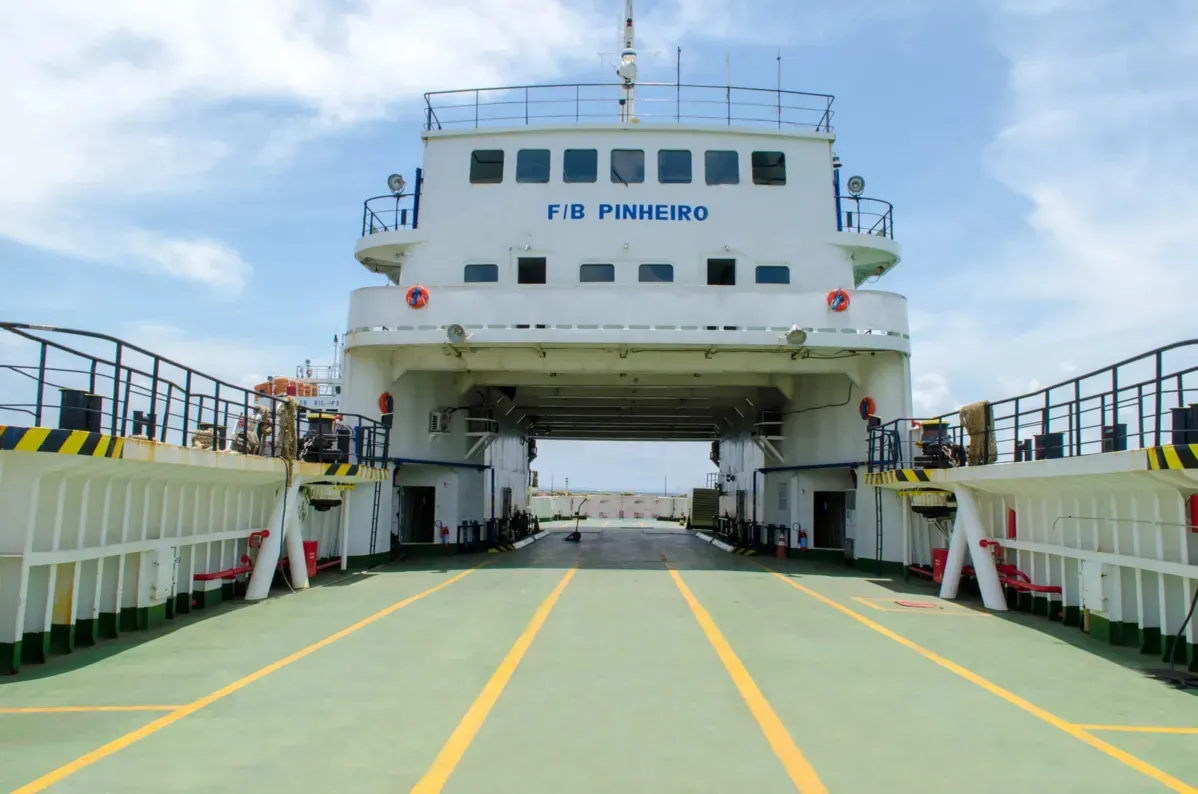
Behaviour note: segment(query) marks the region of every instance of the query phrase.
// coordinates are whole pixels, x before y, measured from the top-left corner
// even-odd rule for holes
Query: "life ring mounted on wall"
[[[867,396],[862,399],[859,404],[859,412],[862,420],[867,421],[870,416],[876,415],[877,406],[875,402],[872,398]]]
[[[394,401],[392,395],[388,392],[383,392],[379,397],[378,402],[378,406],[381,414],[388,414],[393,413],[394,405]]]
[[[419,309],[423,308],[428,304],[429,298],[429,292],[425,287],[417,285],[409,288],[406,293],[405,299],[408,305],[412,308]]]
[[[842,289],[837,289],[828,293],[827,298],[827,304],[830,310],[834,312],[843,312],[850,306],[850,297],[846,290]]]

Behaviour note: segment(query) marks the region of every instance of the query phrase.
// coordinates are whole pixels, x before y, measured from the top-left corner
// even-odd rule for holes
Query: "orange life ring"
[[[829,309],[835,312],[841,312],[847,309],[850,303],[850,298],[848,293],[843,289],[837,289],[828,293],[827,298],[827,302]]]
[[[868,420],[870,416],[876,415],[876,403],[872,398],[867,396],[862,399],[859,404],[859,412],[862,420]]]
[[[418,309],[425,307],[429,300],[429,292],[425,287],[417,285],[409,288],[406,293],[405,299],[408,305],[413,308]]]
[[[379,397],[378,402],[378,406],[382,414],[386,414],[393,413],[394,404],[392,396],[389,392],[384,392]]]

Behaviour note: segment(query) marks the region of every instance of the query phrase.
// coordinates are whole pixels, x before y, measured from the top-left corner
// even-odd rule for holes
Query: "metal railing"
[[[117,437],[134,437],[183,446],[197,446],[273,457],[279,455],[279,410],[286,398],[271,396],[209,376],[190,367],[108,335],[72,329],[0,321],[0,425],[81,429]],[[388,458],[390,428],[373,418],[339,412],[335,417],[299,409],[296,430],[302,461],[332,463],[385,464]],[[266,409],[260,426],[257,407]]]
[[[522,126],[538,123],[556,124],[618,122],[623,116],[623,83],[577,83],[477,88],[426,93],[425,130],[490,126]],[[680,123],[731,126],[764,126],[831,132],[833,95],[760,88],[646,82],[636,84],[636,118],[639,123]]]
[[[889,201],[866,197],[838,196],[838,205],[841,209],[841,215],[838,219],[838,231],[847,231],[884,237],[894,239],[893,206]]]
[[[361,236],[402,229],[415,229],[417,221],[415,196],[411,194],[399,195],[390,195],[371,197],[364,201]]]
[[[1195,391],[1194,373],[1198,371],[1198,339],[1177,342],[1048,387],[990,404],[993,420],[992,428],[975,441],[964,428],[957,412],[924,419],[901,418],[870,428],[868,436],[869,471],[927,467],[928,449],[916,443],[931,422],[943,422],[942,466],[970,465],[968,450],[971,440],[979,447],[973,465],[1078,456],[1094,453],[1186,443],[1198,443],[1198,407],[1187,404],[1186,393]],[[992,457],[981,452],[992,438],[996,452]]]

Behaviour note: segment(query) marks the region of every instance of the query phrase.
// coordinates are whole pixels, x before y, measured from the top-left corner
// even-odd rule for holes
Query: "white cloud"
[[[101,4],[80,4],[71,0],[43,0],[37,3],[0,5],[0,30],[5,31],[0,52],[0,103],[7,117],[22,121],[0,127],[0,235],[83,259],[128,264],[224,290],[240,290],[250,270],[237,253],[202,235],[171,235],[131,228],[126,214],[140,200],[203,189],[216,168],[270,160],[295,142],[385,113],[393,105],[438,85],[484,85],[550,74],[570,59],[598,49],[586,38],[596,27],[586,11],[574,10],[559,0],[363,0],[352,5],[278,0],[253,2],[201,0],[115,0]]]
[[[1089,370],[1198,333],[1186,286],[1192,272],[1192,218],[1198,216],[1198,140],[1193,133],[1198,117],[1198,6],[1187,0],[1160,0],[1148,14],[1136,4],[1071,0],[1048,4],[1009,0],[997,18],[999,48],[1011,60],[1003,127],[986,153],[986,164],[996,179],[1029,202],[1026,233],[999,251],[976,250],[974,258],[952,264],[943,312],[931,323],[914,323],[917,376],[948,375],[961,399],[997,398],[996,387],[1030,388],[1029,382],[1056,382],[1075,370]]]

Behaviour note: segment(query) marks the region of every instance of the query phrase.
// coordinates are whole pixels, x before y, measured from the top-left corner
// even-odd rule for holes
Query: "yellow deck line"
[[[485,562],[461,572],[430,588],[393,604],[329,636],[233,682],[226,686],[172,711],[135,730],[131,731],[96,749],[89,752],[14,790],[9,794],[34,794],[42,791],[83,769],[234,693],[280,669],[456,582],[489,563]]]
[[[146,712],[173,711],[184,707],[179,705],[127,705],[125,706],[52,706],[30,707],[14,707],[0,708],[0,714],[39,714],[62,713],[113,712]]]
[[[1104,725],[1090,724],[1075,724],[1075,727],[1083,730],[1096,731],[1146,733],[1191,735],[1198,735],[1198,727],[1139,726]]]
[[[1081,726],[1073,724],[988,680],[960,665],[947,659],[838,602],[811,589],[768,567],[759,563],[760,567],[797,590],[835,609],[880,634],[906,647],[938,665],[988,691],[1000,698],[1163,785],[1172,791],[1182,794],[1198,794],[1198,788],[1193,787],[1135,756],[1089,733]]]
[[[577,571],[577,562],[565,574],[554,589],[538,607],[532,618],[448,739],[426,772],[410,791],[414,794],[437,794],[441,792],[488,716],[563,592]]]
[[[675,568],[669,567],[669,573],[750,710],[768,742],[800,794],[828,794],[827,789],[747,670],[707,611],[698,601]]]

